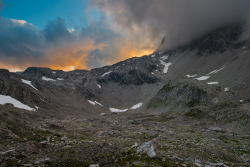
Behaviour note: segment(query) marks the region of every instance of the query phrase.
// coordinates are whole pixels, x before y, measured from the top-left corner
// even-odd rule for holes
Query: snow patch
[[[40,108],[34,105],[37,110]]]
[[[42,79],[46,81],[56,81],[50,78],[48,78],[44,76],[42,76]]]
[[[103,106],[102,104],[96,101],[93,101],[89,100],[87,101],[93,105],[97,104]]]
[[[223,89],[225,90],[223,91],[229,91],[229,88],[227,87]]]
[[[104,106],[102,104],[96,101],[95,102],[95,103],[101,106]]]
[[[218,84],[218,82],[208,82],[206,83],[211,85],[214,84]]]
[[[56,74],[56,72],[54,71],[51,73]]]
[[[154,75],[154,73],[152,72],[150,73]]]
[[[93,105],[95,105],[95,102],[94,102],[90,100],[87,101]]]
[[[28,106],[13,98],[9,96],[1,95],[0,96],[0,104],[5,105],[3,104],[9,103],[13,104],[16,108],[19,108],[31,111],[34,111],[35,109]]]
[[[105,113],[100,113],[101,116],[105,115]]]
[[[164,61],[160,60],[161,64],[165,66],[163,70],[163,73],[167,73],[169,66],[173,63],[168,62],[170,63],[165,63]]]
[[[57,80],[65,80],[62,78],[57,78]]]
[[[158,53],[161,54],[165,52],[166,51],[163,51],[161,52]]]
[[[186,77],[190,78],[195,77],[198,75],[196,74],[194,75],[186,75]]]
[[[201,76],[203,77],[195,78],[197,80],[205,80],[209,78],[211,76]]]
[[[167,55],[160,57],[161,60],[165,60],[168,59],[168,55]]]
[[[150,56],[153,57],[151,58],[155,57],[155,54]]]
[[[122,110],[114,108],[110,108],[108,109],[112,112],[125,112],[129,109],[127,108]]]
[[[244,52],[239,55],[242,55],[247,52],[245,50]]]
[[[131,109],[133,110],[141,107],[143,103],[139,103],[130,108]]]
[[[215,70],[207,74],[208,75],[219,72],[220,71],[223,69],[224,69],[225,66],[224,65],[221,69],[217,70]]]
[[[113,72],[111,71],[105,73],[101,76],[104,77],[104,76],[109,74]]]
[[[98,87],[101,88],[101,85],[97,84]]]
[[[38,91],[31,83],[32,82],[24,79],[21,79],[23,83],[30,85],[31,87]]]

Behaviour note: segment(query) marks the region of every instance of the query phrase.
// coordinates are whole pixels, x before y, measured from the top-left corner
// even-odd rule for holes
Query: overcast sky
[[[250,0],[153,0],[56,0],[0,0],[0,9],[1,13],[0,26],[0,68],[6,68],[12,71],[19,70],[24,70],[29,66],[47,67],[66,70],[79,69],[89,69],[109,65],[134,56],[148,55],[156,49],[165,35],[165,43],[160,49],[161,51],[173,48],[187,43],[218,27],[233,23],[242,22],[248,23],[250,10]]]

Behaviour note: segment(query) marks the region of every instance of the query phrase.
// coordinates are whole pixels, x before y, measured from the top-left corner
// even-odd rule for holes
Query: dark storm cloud
[[[13,69],[24,69],[30,66],[47,66],[53,68],[70,69],[71,67],[82,68],[96,67],[100,67],[101,65],[105,65],[105,61],[109,56],[102,54],[97,54],[93,56],[93,54],[87,54],[97,50],[102,51],[105,46],[109,45],[117,36],[112,31],[105,27],[104,23],[93,23],[88,26],[77,31],[67,29],[65,21],[59,17],[52,21],[49,21],[43,30],[38,29],[37,27],[23,20],[19,20],[4,18],[0,19],[0,68],[10,67]]]
[[[218,27],[237,22],[243,22],[247,20],[250,12],[250,1],[248,0],[191,0],[136,0],[104,0],[98,1],[92,0],[92,5],[98,8],[106,15],[108,15],[114,23],[136,36],[138,29],[144,32],[144,36],[154,42],[158,39],[158,44],[163,36],[166,36],[165,45],[162,49],[168,49],[191,41],[209,31]]]
[[[43,31],[39,29],[33,25],[26,22],[22,20],[9,19],[1,17],[3,18],[0,21],[0,59],[15,57],[15,58],[30,57],[36,59],[42,58],[45,54],[45,50],[53,48],[49,42],[56,44],[60,44],[64,42],[68,42],[77,41],[77,37],[74,36],[74,34],[69,32],[66,27],[64,19],[58,18],[53,21],[49,21],[47,25]]]
[[[95,44],[105,43],[113,40],[118,37],[119,37],[119,34],[115,34],[105,23],[106,22],[100,21],[102,22],[95,22],[91,23],[88,27],[85,27],[81,29],[80,38],[89,38],[94,40],[95,42]]]
[[[25,22],[26,21],[20,21],[12,19],[7,19],[2,17],[0,21],[0,52],[1,58],[17,57],[33,57],[42,56],[43,54],[42,50],[43,48],[42,41],[42,37],[40,33],[40,30],[34,26]]]
[[[2,18],[0,24],[0,68],[6,68],[10,67],[24,70],[26,68],[30,66],[43,66],[60,69],[83,68],[94,68],[114,63],[131,57],[138,56],[147,55],[153,52],[158,46],[162,38],[165,36],[165,41],[159,51],[170,49],[179,45],[185,44],[218,27],[237,22],[248,22],[250,10],[250,0],[153,0],[90,0],[91,4],[89,8],[97,8],[102,14],[100,21],[97,22],[92,20],[86,27],[78,28],[75,30],[68,30],[63,19],[59,18],[48,22],[43,30],[38,29],[37,27],[22,20],[18,20]],[[0,0],[0,10],[2,5]]]
[[[56,44],[67,41],[72,41],[73,39],[72,35],[71,34],[67,28],[65,22],[65,20],[58,17],[54,20],[53,21],[49,21],[44,30],[44,35],[47,41],[51,42],[55,44]]]

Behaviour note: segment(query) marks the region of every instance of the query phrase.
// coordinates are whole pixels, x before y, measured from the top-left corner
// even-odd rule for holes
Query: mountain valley
[[[163,50],[161,46],[164,42],[164,39],[154,53],[140,57],[134,57],[109,66],[87,70],[63,71],[40,67],[30,67],[22,72],[10,72],[5,69],[0,69],[0,163],[4,166],[90,166],[94,163],[103,166],[250,166],[250,79],[249,75],[250,63],[250,42],[240,40],[244,34],[241,25],[236,24],[216,29],[194,41],[190,43],[171,50]]]

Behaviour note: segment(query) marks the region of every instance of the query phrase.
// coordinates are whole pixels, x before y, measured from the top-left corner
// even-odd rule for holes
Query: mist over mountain
[[[154,43],[159,42],[159,38],[162,39],[165,35],[165,41],[163,46],[157,51],[161,51],[173,48],[187,43],[217,28],[235,23],[248,23],[250,14],[249,10],[250,2],[246,0],[239,1],[229,0],[221,0],[213,1],[203,0],[199,1],[193,0],[186,1],[178,0],[174,1],[170,0],[158,0],[154,1],[148,0],[142,1],[124,0],[120,1],[110,0],[105,0],[101,1],[92,1],[92,4],[97,7],[107,15],[111,17],[111,21],[115,22],[119,28],[121,28],[125,31],[136,39],[137,36],[140,41],[140,36],[142,33],[145,38],[149,38]],[[244,28],[249,29],[249,26]],[[119,29],[116,26],[115,29]]]

